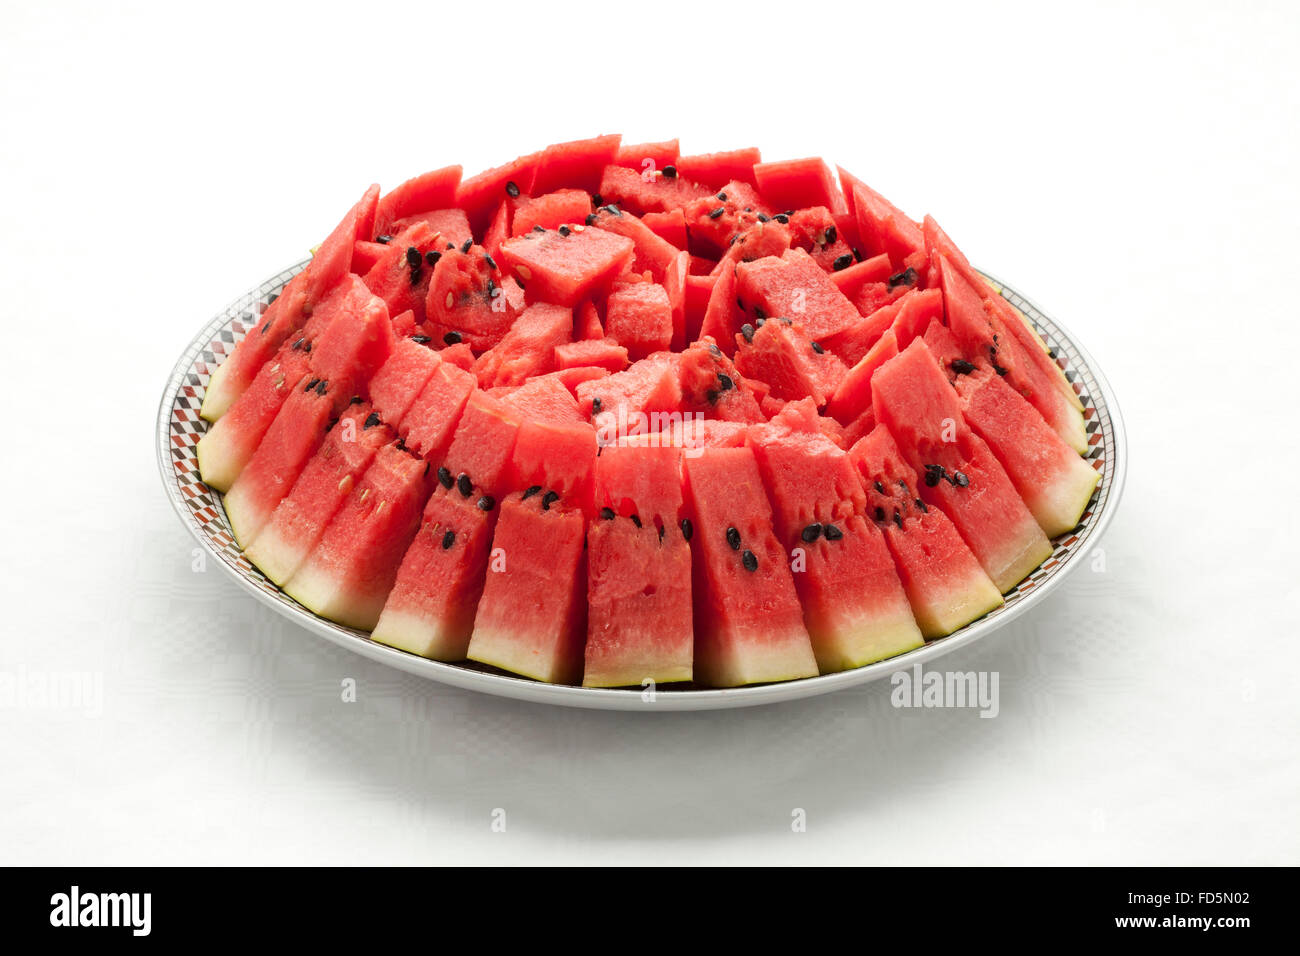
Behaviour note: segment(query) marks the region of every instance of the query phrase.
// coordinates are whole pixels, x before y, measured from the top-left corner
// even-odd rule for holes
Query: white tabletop
[[[110,13],[104,4],[6,5],[0,13],[0,308],[3,312],[3,640],[0,661],[0,863],[444,862],[1295,863],[1300,856],[1298,718],[1296,373],[1300,366],[1295,284],[1300,215],[1296,6],[1269,2],[1191,13],[1173,2],[1056,19],[1040,5],[930,5],[923,16],[840,5],[798,18],[751,3],[728,12],[666,2],[561,13],[550,3],[487,18],[481,7],[386,4],[386,24],[317,2],[290,16],[262,4]],[[154,408],[173,361],[198,327],[235,295],[306,253],[366,186],[457,161],[474,171],[549,142],[616,129],[630,141],[681,135],[690,152],[757,143],[768,159],[825,153],[917,215],[932,211],[976,263],[1006,278],[1066,324],[1091,351],[1115,388],[1129,431],[1129,489],[1100,559],[1024,619],[936,666],[999,673],[1000,712],[894,709],[886,683],[794,704],[731,712],[647,715],[553,709],[481,696],[410,678],[319,641],[241,593],[219,570],[192,571],[192,541],[165,502],[152,455]],[[36,691],[86,674],[88,699],[47,702]]]

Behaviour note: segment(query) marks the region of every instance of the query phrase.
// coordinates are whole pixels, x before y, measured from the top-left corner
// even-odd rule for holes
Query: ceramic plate
[[[1078,528],[1054,541],[1053,555],[1006,597],[1004,606],[950,635],[895,658],[850,671],[775,684],[729,689],[662,687],[650,695],[639,690],[595,689],[544,684],[474,665],[435,662],[373,642],[366,633],[326,621],[288,597],[246,560],[234,540],[220,497],[200,480],[195,447],[208,426],[198,415],[210,376],[292,277],[306,265],[306,259],[272,277],[233,302],[201,330],[180,357],[164,390],[157,420],[157,456],[167,495],[183,523],[213,558],[251,595],[302,626],[308,633],[411,674],[486,693],[549,704],[604,709],[652,711],[698,710],[747,706],[818,695],[871,681],[935,658],[988,635],[1044,600],[1095,546],[1117,508],[1124,477],[1125,453],[1123,428],[1114,398],[1094,361],[1061,325],[1011,288],[990,276],[1003,295],[1028,317],[1049,345],[1084,404],[1090,447],[1088,457],[1102,478]]]

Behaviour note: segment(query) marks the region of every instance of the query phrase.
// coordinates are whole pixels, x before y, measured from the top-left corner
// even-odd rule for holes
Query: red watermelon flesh
[[[668,355],[662,353],[641,361],[619,373],[579,384],[575,393],[582,412],[593,417],[604,414],[612,416],[611,423],[617,423],[620,434],[632,434],[647,428],[637,426],[636,416],[658,412],[678,412],[681,406],[682,396],[677,367]]]
[[[450,243],[458,247],[474,237],[468,218],[463,210],[456,208],[449,208],[426,212],[413,216],[407,216],[397,220],[390,226],[393,237],[405,230],[418,221],[423,221],[444,245]]]
[[[541,302],[530,306],[516,318],[510,329],[498,343],[479,357],[473,370],[482,388],[506,385],[520,385],[533,376],[551,371],[554,367],[554,348],[570,341],[573,327],[573,311],[569,308]]]
[[[676,163],[679,155],[679,140],[675,138],[670,140],[620,146],[613,161],[615,165],[624,166],[640,171],[647,169],[661,170],[665,167]]]
[[[479,506],[479,499],[464,499],[457,491],[439,487],[430,495],[422,515],[419,529],[403,557],[394,584],[372,635],[373,640],[431,659],[451,661],[465,660],[477,609],[483,591],[490,547],[499,509]]]
[[[322,617],[344,625],[365,630],[373,630],[396,576],[399,564],[417,528],[420,514],[429,493],[428,463],[395,445],[380,447],[368,469],[346,497],[319,542],[293,576],[284,585],[285,592]]]
[[[561,385],[576,397],[577,387],[585,382],[607,377],[611,374],[606,368],[587,366],[572,368],[562,369],[540,376],[536,380],[553,380]]]
[[[689,182],[678,176],[671,177],[660,174],[647,177],[640,171],[612,165],[604,169],[599,188],[599,194],[606,203],[613,203],[624,209],[639,215],[650,212],[666,212],[684,207],[690,201],[708,193],[708,189]]]
[[[670,347],[673,337],[673,316],[672,305],[667,292],[661,284],[643,283],[617,284],[608,296],[605,329],[608,336],[627,348],[630,359],[634,361]]]
[[[824,406],[848,371],[843,362],[806,335],[803,327],[783,319],[762,319],[757,330],[748,325],[737,338],[736,367],[746,377],[760,380],[769,384],[772,396],[789,401],[810,397],[818,407]]]
[[[761,162],[761,155],[758,148],[752,147],[706,154],[681,156],[675,165],[679,178],[711,188],[716,189],[731,181],[742,181],[752,186],[756,185],[754,167]]]
[[[464,475],[472,488],[500,499],[509,489],[511,457],[519,426],[519,413],[503,400],[476,389],[469,396],[458,422],[439,477],[445,480],[455,480]]]
[[[917,336],[923,333],[931,321],[943,317],[943,299],[939,290],[911,290],[876,309],[853,329],[829,338],[823,344],[850,365],[860,361],[888,329],[893,328],[898,345],[905,347]]]
[[[442,360],[438,353],[408,338],[397,340],[389,357],[376,371],[369,384],[369,396],[381,418],[388,423],[400,423]]]
[[[847,267],[832,272],[832,280],[844,295],[852,300],[864,285],[882,282],[887,282],[893,270],[887,255],[881,254],[871,258],[855,262]]]
[[[466,401],[475,388],[475,376],[447,362],[440,362],[412,404],[407,414],[400,420],[399,433],[407,446],[412,452],[437,464],[441,462],[449,447]]]
[[[873,375],[880,366],[899,354],[898,341],[891,327],[876,342],[863,358],[847,372],[836,387],[826,407],[826,413],[847,426],[871,408],[872,400],[870,384]]]
[[[476,234],[481,234],[504,199],[511,194],[531,194],[535,169],[541,154],[536,153],[520,157],[502,166],[493,168],[461,181],[456,190],[454,205],[465,211]]]
[[[718,280],[716,276],[688,274],[685,284],[684,304],[685,308],[685,341],[690,342],[700,338],[703,333],[702,327],[714,287]],[[722,330],[715,330],[714,335],[722,334]]]
[[[663,285],[669,298],[672,325],[671,348],[677,352],[686,346],[686,337],[687,281],[689,277],[689,254],[683,251],[678,253],[674,261],[665,272]]]
[[[585,340],[577,342],[559,345],[554,350],[556,369],[566,369],[586,367],[596,367],[606,369],[612,373],[621,371],[629,365],[627,349],[613,341],[607,340]]]
[[[587,421],[574,396],[560,376],[549,374],[532,378],[525,384],[513,390],[507,400],[507,404],[516,409],[522,420],[532,420],[557,424],[567,424]]]
[[[998,314],[958,272],[944,256],[940,256],[940,272],[948,326],[970,362],[981,368],[990,368],[1007,379],[1008,383],[1021,393],[1066,443],[1081,454],[1088,450],[1087,434],[1082,415],[1057,387],[1055,377],[1034,361],[1030,354],[1008,330]]]
[[[255,452],[258,445],[290,393],[300,383],[305,384],[309,376],[307,354],[285,344],[274,358],[265,364],[227,412],[209,428],[200,440],[196,450],[202,478],[208,486],[219,491],[228,490]]]
[[[426,254],[442,249],[442,241],[423,220],[417,220],[404,231],[394,237],[376,263],[364,276],[365,285],[387,304],[390,315],[397,315],[409,309],[414,313],[416,325],[423,324],[426,315],[425,302],[433,270],[427,265]]]
[[[607,207],[601,207],[596,213],[595,227],[624,237],[632,241],[634,249],[630,270],[635,273],[650,272],[655,281],[662,281],[669,268],[676,262],[680,250],[658,235],[636,216],[620,211],[611,212]]]
[[[679,209],[661,213],[645,213],[640,220],[653,232],[679,250],[685,250],[688,246],[689,237],[685,219],[683,212]]]
[[[345,401],[368,383],[375,372],[387,361],[395,344],[388,311],[380,298],[368,295],[358,311],[352,310],[360,300],[354,298],[334,317],[311,343],[304,342],[303,347],[309,354],[309,364],[315,377],[327,382],[339,401]],[[364,290],[359,280],[350,275],[345,282],[355,284],[355,289]]]
[[[986,370],[958,377],[956,384],[965,420],[989,445],[1046,535],[1053,538],[1075,528],[1100,478],[1097,471],[1059,438],[1020,394],[997,375]]]
[[[814,206],[825,206],[836,212],[844,211],[846,207],[830,170],[819,157],[756,164],[752,169],[759,190],[774,209],[791,211]]]
[[[630,239],[596,229],[586,229],[566,235],[557,232],[535,232],[505,241],[501,250],[504,263],[524,285],[532,301],[542,300],[571,307],[593,292],[606,287],[615,276],[629,266],[632,260],[634,246]]]
[[[575,340],[601,340],[605,338],[602,321],[595,304],[588,300],[580,304],[575,311]]]
[[[358,274],[363,275],[373,267],[386,250],[386,244],[372,241],[358,240],[354,243],[354,249],[351,264],[352,271]]]
[[[466,371],[472,371],[476,359],[472,349],[467,343],[462,342],[442,348],[438,352],[439,356],[444,362]]]
[[[750,423],[764,420],[753,388],[753,383],[740,374],[733,363],[711,339],[705,338],[694,343],[677,357],[677,362],[683,411],[694,412],[712,419]]]
[[[707,304],[701,323],[699,337],[712,339],[723,352],[729,355],[734,354],[734,336],[748,319],[737,296],[737,282],[735,269],[726,268],[717,276],[710,290]]]
[[[872,378],[873,407],[877,421],[887,426],[911,465],[924,476],[919,494],[928,505],[940,507],[952,520],[999,590],[1006,593],[1051,554],[1052,548],[1006,474],[985,443],[969,429],[962,416],[957,396],[922,340],[918,340],[880,367]]]
[[[281,586],[295,573],[323,535],[326,527],[352,488],[365,472],[378,449],[394,441],[396,436],[368,403],[357,403],[345,410],[338,423],[326,433],[323,443],[296,479],[289,494],[277,506],[268,524],[246,549],[247,557],[274,583]]]
[[[792,559],[793,577],[820,672],[827,673],[861,666],[917,648],[924,642],[880,530],[862,517],[865,500],[857,473],[847,454],[823,435],[813,403],[806,400],[788,405],[770,423],[751,427],[746,441],[753,450],[772,505],[776,535]]]
[[[918,497],[919,482],[915,471],[905,461],[887,427],[879,425],[851,447],[850,456],[860,472],[866,497],[866,512],[882,530],[916,620],[925,638],[943,637],[1002,604],[1002,596],[944,512]]]
[[[207,421],[216,422],[251,384],[261,369],[275,355],[281,344],[306,323],[317,305],[350,269],[356,239],[369,238],[358,231],[372,227],[379,188],[373,185],[340,222],[322,244],[304,270],[292,279],[258,319],[256,328],[251,329],[213,373],[205,391],[201,414]]]
[[[951,381],[955,381],[958,376],[974,370],[973,366],[965,360],[963,351],[950,329],[943,325],[940,318],[934,318],[926,329],[923,337],[927,347]]]
[[[501,202],[491,220],[484,233],[482,244],[485,252],[495,260],[499,260],[501,245],[510,237],[513,223],[513,214],[514,200],[507,198]],[[463,247],[463,241],[458,247]]]
[[[530,195],[539,196],[566,188],[576,188],[588,194],[599,188],[603,169],[616,160],[622,135],[614,134],[594,138],[552,145],[543,151],[538,161],[532,183],[527,191]]]
[[[733,271],[736,265],[742,262],[748,262],[768,256],[781,256],[791,247],[793,236],[789,227],[776,220],[757,223],[737,236],[720,260],[712,267],[712,274],[718,274],[724,271]]]
[[[512,455],[512,481],[517,489],[540,486],[546,495],[556,494],[562,506],[590,514],[592,510],[592,474],[597,455],[597,442],[595,430],[589,422],[559,424],[527,419],[520,425]]]
[[[743,182],[732,180],[715,193],[700,197],[685,205],[682,210],[686,222],[692,250],[705,254],[722,255],[740,235],[766,219],[772,211],[753,187]]]
[[[511,221],[510,236],[520,236],[537,228],[546,229],[557,229],[562,225],[582,224],[591,210],[591,200],[588,193],[579,189],[566,189],[541,195],[536,198],[523,197],[518,202]]]
[[[335,414],[335,398],[320,389],[321,382],[308,379],[307,387],[294,389],[284,402],[253,455],[225,495],[223,504],[236,540],[246,550],[269,520],[277,506],[290,491],[295,480],[322,442]]]
[[[425,333],[435,342],[451,345],[463,342],[479,352],[489,350],[504,337],[523,308],[522,298],[514,296],[514,282],[502,278],[497,260],[480,247],[473,247],[466,253],[462,248],[444,249],[433,268],[425,304],[427,319]]]
[[[422,174],[403,183],[379,199],[374,222],[375,235],[394,234],[393,224],[400,219],[452,206],[461,180],[462,170],[461,166],[450,166]]]
[[[527,500],[514,493],[503,502],[493,541],[483,594],[478,606],[468,652],[468,658],[545,682],[576,684],[582,679],[586,627],[586,575],[584,541],[585,522],[581,512],[547,504],[544,494],[532,494]]]
[[[818,668],[785,552],[773,533],[771,512],[752,449],[742,448],[708,448],[685,458],[687,510],[693,525],[692,548],[695,648],[694,675],[697,682],[717,686],[734,686],[815,676]]]
[[[736,296],[752,311],[757,307],[763,314],[754,311],[755,318],[772,317],[786,317],[801,322],[810,338],[821,341],[856,324],[861,318],[853,305],[839,290],[831,279],[805,251],[792,248],[780,258],[770,257],[740,264],[737,268]]]
[[[920,226],[873,189],[860,182],[853,186],[854,208],[858,226],[859,237],[864,246],[863,252],[872,255],[886,252],[896,267],[902,268],[909,256],[924,251],[924,241]]]

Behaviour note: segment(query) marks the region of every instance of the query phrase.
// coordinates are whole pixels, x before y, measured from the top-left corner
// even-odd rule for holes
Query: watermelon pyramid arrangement
[[[860,180],[817,159],[763,163],[757,149],[680,156],[677,141],[629,146],[605,136],[552,146],[465,180],[458,165],[423,174],[384,194],[372,185],[212,375],[201,409],[210,426],[197,447],[203,481],[220,492],[238,544],[268,578],[313,612],[423,658],[484,664],[541,681],[607,687],[682,682],[721,687],[787,680],[854,668],[906,652],[980,618],[1051,554],[1050,538],[1074,530],[1096,487],[1078,396],[1030,324],[977,273],[932,217],[916,223]]]

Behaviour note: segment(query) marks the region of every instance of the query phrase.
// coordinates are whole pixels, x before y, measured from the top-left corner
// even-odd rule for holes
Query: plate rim
[[[232,301],[199,330],[180,354],[164,386],[157,413],[156,460],[167,497],[178,517],[200,547],[249,594],[309,632],[353,653],[412,675],[473,691],[529,702],[588,709],[649,712],[699,711],[764,705],[826,694],[880,680],[898,671],[922,665],[983,639],[1043,602],[1082,562],[1083,550],[1064,559],[1059,570],[994,618],[983,617],[951,634],[895,657],[846,671],[777,683],[732,688],[664,689],[593,688],[543,683],[512,675],[472,669],[458,664],[434,661],[373,641],[368,635],[322,619],[301,605],[278,599],[226,560],[206,537],[187,508],[174,476],[170,454],[171,412],[185,376],[204,347],[231,319],[231,313],[261,290],[302,269],[310,257],[273,274]],[[1006,299],[1009,292],[1051,323],[1079,357],[1100,392],[1111,429],[1111,478],[1104,507],[1094,517],[1088,533],[1091,551],[1107,531],[1121,502],[1127,474],[1127,439],[1120,408],[1112,388],[1093,357],[1070,330],[1024,294],[995,275],[980,269]]]

